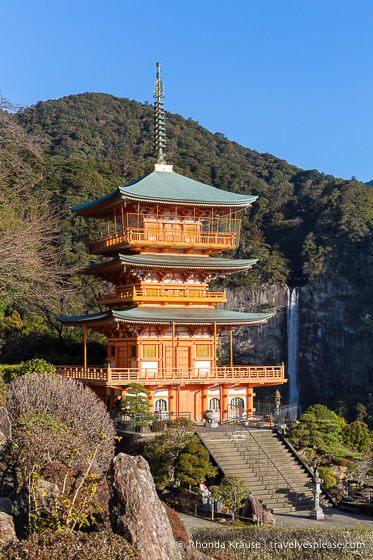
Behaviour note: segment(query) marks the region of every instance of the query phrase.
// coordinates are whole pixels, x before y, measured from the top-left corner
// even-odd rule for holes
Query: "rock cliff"
[[[352,292],[347,282],[339,278],[337,286],[335,281],[324,279],[316,284],[309,284],[299,288],[299,320],[298,365],[297,377],[300,396],[300,404],[303,409],[316,401],[333,407],[341,396],[338,391],[341,372],[345,365],[345,354],[353,338],[350,318],[345,299]],[[228,302],[223,306],[228,309],[240,311],[263,312],[273,311],[277,314],[264,326],[243,327],[233,333],[234,355],[234,363],[239,364],[268,365],[287,364],[287,285],[260,285],[253,290],[243,287],[231,288],[227,289]],[[219,338],[219,352],[225,363],[229,363],[229,334],[222,334]],[[273,394],[273,388],[257,389],[257,396],[265,397]],[[280,390],[284,401],[288,399],[288,388],[284,385]]]

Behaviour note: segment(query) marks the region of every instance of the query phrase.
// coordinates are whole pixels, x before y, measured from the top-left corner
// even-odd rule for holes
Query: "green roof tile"
[[[210,206],[244,207],[248,206],[256,200],[256,196],[243,195],[226,191],[210,186],[204,184],[174,172],[154,171],[130,183],[103,197],[88,203],[78,206],[72,207],[73,212],[87,214],[90,210],[94,211],[98,210],[101,206],[120,196],[131,200],[140,201],[146,201]]]
[[[97,322],[106,322],[109,320],[143,324],[170,324],[174,322],[177,324],[213,324],[213,323],[229,325],[245,325],[265,322],[269,319],[274,316],[274,313],[244,313],[221,309],[192,309],[182,308],[176,309],[174,308],[142,307],[119,310],[112,310],[102,313],[71,317],[57,317],[61,322],[70,326],[77,326]]]
[[[180,255],[150,254],[128,255],[120,254],[112,260],[91,265],[80,270],[87,274],[94,274],[106,269],[107,267],[124,266],[141,266],[147,268],[158,267],[176,269],[178,268],[188,270],[198,269],[207,270],[244,270],[249,268],[255,264],[258,259],[230,259],[207,257],[201,257],[190,255]]]

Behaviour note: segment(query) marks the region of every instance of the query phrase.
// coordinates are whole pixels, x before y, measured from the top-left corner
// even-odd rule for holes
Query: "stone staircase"
[[[262,505],[276,513],[312,509],[314,501],[312,490],[313,486],[312,478],[297,457],[286,445],[276,432],[269,429],[247,430],[232,432],[217,431],[200,432],[199,436],[203,443],[222,471],[224,475],[236,475],[246,481],[249,489],[255,497],[261,501]]]

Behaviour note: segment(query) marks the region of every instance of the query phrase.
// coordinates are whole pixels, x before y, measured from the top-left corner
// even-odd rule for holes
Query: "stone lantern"
[[[281,401],[281,395],[279,391],[280,390],[276,390],[273,397],[274,402],[275,406],[275,411],[278,412],[280,407]]]
[[[310,512],[309,517],[313,519],[320,520],[324,520],[324,512],[320,505],[321,486],[323,480],[320,478],[318,469],[316,467],[315,472],[315,487],[312,491],[314,495],[314,508]]]

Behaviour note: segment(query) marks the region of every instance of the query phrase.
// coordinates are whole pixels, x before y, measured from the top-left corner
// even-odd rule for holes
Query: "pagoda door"
[[[188,378],[186,374],[188,372],[189,364],[189,347],[177,347],[176,345],[175,349],[175,367],[177,371],[175,373],[175,378],[179,379],[183,377],[182,373],[184,372],[184,377]],[[172,370],[172,347],[166,347],[166,370]]]
[[[183,371],[185,376],[187,372],[189,367],[189,348],[187,347],[177,347],[176,350],[177,350],[176,357],[177,369]]]
[[[128,367],[127,348],[127,343],[126,345],[120,346],[118,347],[117,352],[117,362],[115,366],[115,367],[119,368],[123,368]]]

